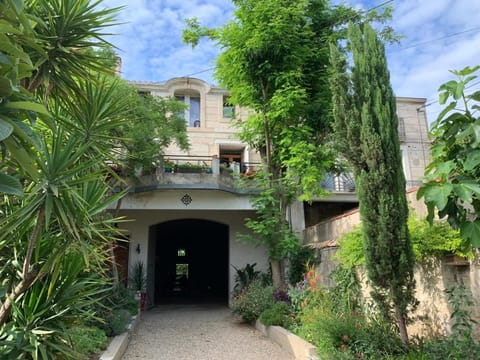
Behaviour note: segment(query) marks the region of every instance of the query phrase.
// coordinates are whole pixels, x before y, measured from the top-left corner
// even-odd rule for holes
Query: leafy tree
[[[303,200],[323,194],[319,182],[334,160],[333,152],[326,142],[330,121],[330,93],[326,68],[328,63],[328,39],[336,34],[333,28],[350,16],[356,15],[355,11],[342,7],[332,8],[325,0],[303,0],[294,2],[285,0],[237,0],[234,19],[219,29],[208,29],[203,27],[194,19],[187,20],[188,29],[184,31],[184,40],[196,46],[200,36],[207,36],[215,40],[223,50],[217,60],[215,75],[219,82],[231,92],[231,101],[253,111],[246,121],[240,123],[240,138],[261,154],[265,165],[264,174],[259,175],[264,189],[253,202],[258,218],[248,220],[247,225],[257,236],[254,240],[267,246],[270,256],[274,285],[278,287],[282,283],[280,262],[297,243],[289,228],[286,215],[287,209],[297,195]]]
[[[480,247],[480,131],[480,119],[476,113],[479,109],[480,90],[467,95],[465,92],[470,82],[477,78],[476,74],[480,66],[472,68],[467,67],[460,71],[451,71],[458,77],[457,81],[452,80],[440,86],[440,104],[445,104],[451,100],[432,125],[431,132],[433,143],[431,150],[432,160],[426,169],[425,181],[417,193],[418,198],[423,197],[428,209],[428,219],[432,223],[437,209],[439,218],[447,217],[448,223],[455,229],[459,229],[461,234],[464,248]]]
[[[127,174],[132,175],[135,169],[141,167],[145,170],[156,166],[163,158],[165,148],[174,142],[182,149],[189,149],[189,143],[185,120],[177,114],[182,114],[184,109],[185,105],[173,99],[167,99],[150,95],[139,95],[138,90],[135,86],[125,83],[117,90],[123,93],[129,104],[128,109],[128,115],[132,120],[122,125],[117,131],[117,135],[121,140],[121,145],[125,150],[126,159],[122,159],[122,168]]]
[[[335,134],[339,150],[351,164],[354,170],[364,233],[364,244],[366,265],[368,276],[374,288],[373,294],[374,298],[387,315],[392,303],[394,313],[403,343],[408,344],[408,338],[406,326],[408,304],[414,304],[414,281],[413,277],[414,257],[407,226],[408,212],[405,190],[405,180],[403,172],[397,125],[396,105],[390,82],[383,45],[376,33],[368,23],[357,25],[350,24],[348,31],[348,48],[351,52],[354,67],[348,72],[346,55],[339,48],[332,46],[332,61],[334,72],[331,81],[334,97]]]

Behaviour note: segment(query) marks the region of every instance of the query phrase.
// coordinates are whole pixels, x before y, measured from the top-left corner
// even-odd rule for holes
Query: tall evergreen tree
[[[391,86],[383,45],[374,29],[367,23],[359,25],[350,25],[348,31],[348,48],[351,52],[354,65],[349,72],[345,53],[337,47],[331,46],[332,54],[333,75],[331,80],[333,95],[336,141],[341,152],[351,164],[354,170],[360,206],[360,212],[364,230],[364,245],[367,273],[374,289],[372,295],[384,314],[388,316],[392,313],[398,325],[402,341],[405,345],[409,342],[406,326],[408,304],[414,303],[414,281],[413,277],[414,259],[407,226],[408,210],[405,191],[405,180],[402,168],[401,153],[399,142],[395,99]]]

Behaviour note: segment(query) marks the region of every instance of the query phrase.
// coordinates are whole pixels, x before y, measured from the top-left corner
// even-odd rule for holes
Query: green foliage
[[[357,26],[349,24],[347,47],[351,54],[354,66],[349,70],[347,66],[347,57],[344,50],[332,46],[331,55],[333,70],[331,81],[333,96],[335,123],[335,138],[338,149],[353,167],[364,235],[363,239],[366,269],[374,291],[378,296],[373,297],[381,303],[381,308],[393,307],[403,343],[407,344],[408,340],[406,325],[407,308],[409,304],[414,304],[414,255],[407,228],[408,210],[405,192],[405,180],[403,172],[399,141],[395,99],[390,83],[384,47],[377,34],[370,24],[366,23]]]
[[[84,261],[79,254],[72,252],[65,256],[60,267],[56,268],[53,273],[49,274],[29,288],[13,306],[10,320],[0,328],[0,358],[45,358],[53,359],[59,357],[66,359],[76,358],[75,350],[70,344],[67,329],[77,323],[79,318],[86,322],[94,318],[95,313],[92,309],[98,307],[98,299],[102,294],[105,281],[84,272]]]
[[[131,319],[131,315],[129,311],[125,309],[115,309],[108,314],[106,318],[106,322],[105,331],[108,336],[114,336],[119,335],[126,331],[126,326],[130,323]]]
[[[408,222],[409,232],[416,260],[420,262],[432,256],[443,256],[449,254],[453,254],[470,258],[473,257],[472,248],[465,249],[458,230],[451,229],[448,224],[442,221],[435,221],[430,225],[426,220],[410,215]],[[344,266],[351,268],[365,263],[363,239],[363,234],[361,226],[357,226],[354,230],[343,235],[339,240],[339,248],[335,256]]]
[[[104,331],[96,327],[91,327],[83,325],[77,325],[67,329],[66,332],[67,335],[70,339],[73,349],[79,354],[80,354],[79,359],[87,360],[92,358],[91,356],[100,352],[106,348],[108,343],[108,339]]]
[[[259,320],[266,326],[270,326],[274,325],[282,327],[288,329],[292,326],[293,321],[291,317],[291,309],[289,305],[282,301],[274,303],[272,307],[265,310],[260,314]]]
[[[137,299],[135,299],[135,294],[133,290],[127,288],[121,284],[113,287],[111,286],[105,289],[105,296],[102,300],[101,305],[97,311],[97,315],[96,320],[91,322],[91,324],[104,330],[109,337],[113,334],[113,328],[119,329],[123,332],[125,324],[121,325],[125,321],[127,324],[130,320],[130,316],[138,315],[139,309],[139,304]]]
[[[246,227],[252,230],[252,234],[238,234],[241,240],[259,245],[263,245],[267,248],[270,259],[275,260],[279,260],[284,258],[290,253],[296,251],[299,245],[297,239],[291,230],[283,214],[282,199],[286,198],[290,190],[287,186],[281,185],[281,180],[278,181],[276,186],[272,187],[268,185],[270,183],[269,174],[259,170],[255,174],[252,179],[244,180],[250,182],[253,180],[255,188],[260,189],[260,192],[251,198],[252,207],[256,210],[256,218],[246,218]],[[281,191],[282,196],[278,195]]]
[[[305,274],[308,270],[308,266],[317,264],[318,260],[313,249],[305,246],[300,246],[288,255],[289,265],[288,280],[290,285],[294,285],[303,280]]]
[[[336,260],[337,258],[344,267],[352,268],[356,266],[365,264],[365,260],[363,240],[363,231],[361,226],[356,225],[353,230],[347,233],[342,234],[338,242],[339,247],[335,255],[334,255]]]
[[[452,309],[452,313],[451,317],[454,322],[452,326],[452,333],[448,337],[440,339],[434,339],[426,342],[421,348],[421,353],[428,355],[428,359],[440,360],[441,359],[466,359],[471,360],[480,358],[480,344],[475,339],[473,335],[473,326],[476,322],[472,318],[472,312],[473,302],[471,292],[463,285],[457,285],[447,290],[448,301]]]
[[[238,268],[232,265],[236,272],[235,276],[235,280],[234,291],[236,292],[240,292],[244,289],[248,287],[253,281],[260,278],[261,271],[255,270],[256,263],[251,264],[246,264],[244,268]]]
[[[429,211],[428,221],[433,220],[437,208],[439,218],[446,217],[450,225],[455,229],[460,229],[465,248],[473,247],[480,248],[480,188],[478,184],[480,180],[480,119],[476,114],[480,107],[480,91],[476,91],[470,94],[465,93],[468,84],[478,77],[474,74],[479,71],[480,65],[473,68],[467,67],[459,71],[451,71],[457,77],[457,81],[451,80],[440,86],[439,93],[440,104],[445,104],[451,99],[449,104],[445,107],[431,127],[432,147],[432,161],[426,168],[425,182],[417,193],[417,198],[423,197]]]
[[[117,136],[122,139],[122,143],[126,150],[127,159],[122,163],[123,171],[129,175],[133,175],[136,168],[150,169],[157,166],[163,157],[163,150],[174,142],[179,148],[184,150],[189,148],[188,137],[186,131],[186,124],[184,119],[178,115],[183,113],[185,105],[174,99],[167,99],[160,97],[147,94],[139,96],[137,88],[126,83],[120,84],[119,90],[130,105],[128,115],[133,121],[126,122],[120,127],[116,129]]]
[[[405,351],[394,327],[375,318],[365,316],[361,302],[360,286],[353,269],[338,267],[332,276],[336,283],[332,289],[323,289],[310,286],[304,290],[301,306],[297,313],[297,325],[293,330],[299,335],[314,344],[317,348],[319,354],[322,359],[354,359],[359,358],[378,359],[401,354]],[[369,313],[367,309],[365,313]]]
[[[260,314],[265,310],[273,306],[274,301],[273,294],[273,286],[265,286],[260,280],[255,280],[247,287],[233,297],[232,302],[232,312],[242,317],[242,319],[248,322],[252,322],[259,318]]]
[[[133,266],[131,270],[129,278],[129,282],[132,287],[133,290],[137,292],[143,292],[146,290],[147,282],[147,274],[145,264],[141,261],[137,261]]]

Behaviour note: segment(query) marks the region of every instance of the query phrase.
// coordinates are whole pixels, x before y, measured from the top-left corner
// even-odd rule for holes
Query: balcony
[[[221,190],[236,193],[251,193],[255,189],[244,186],[240,186],[236,180],[237,176],[248,176],[254,173],[261,165],[260,163],[235,162],[228,164],[222,163],[218,157],[214,156],[190,156],[166,155],[164,162],[159,164],[155,170],[148,173],[138,173],[135,179],[131,179],[130,183],[134,192],[142,192],[163,189],[188,189],[211,190]]]

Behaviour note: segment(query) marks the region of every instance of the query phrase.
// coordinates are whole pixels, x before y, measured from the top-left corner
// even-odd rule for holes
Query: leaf
[[[439,94],[439,104],[443,105],[444,104],[445,104],[449,96],[449,93],[445,91],[440,93]]]
[[[458,184],[454,184],[454,191],[460,199],[468,203],[471,203],[472,201],[472,191],[464,186],[464,184],[460,184],[462,183]]]
[[[13,89],[11,81],[7,77],[1,76],[0,77],[0,97],[4,97],[8,96],[12,93]]]
[[[457,104],[456,102],[451,102],[447,107],[442,110],[438,116],[436,121],[432,124],[432,129],[439,125],[439,124],[446,114],[455,108]]]
[[[32,111],[46,115],[50,115],[47,109],[42,105],[37,103],[25,101],[14,101],[5,104],[4,107],[10,109],[23,110]]]
[[[0,120],[0,141],[4,140],[5,139],[11,135],[13,131],[13,126],[10,124],[1,119]]]
[[[463,167],[465,171],[471,171],[473,170],[480,165],[480,150],[477,149],[467,154],[467,158],[464,162]]]
[[[473,93],[468,96],[468,98],[476,101],[480,101],[480,91],[477,91]]]
[[[466,188],[468,189],[477,195],[477,197],[480,197],[480,185],[479,185],[476,183],[468,182],[464,182],[462,185]]]
[[[463,223],[460,229],[462,237],[463,238],[467,241],[472,244],[472,246],[476,248],[480,248],[480,220],[476,218],[476,220],[468,222]]]
[[[11,176],[6,174],[0,173],[0,193],[3,193],[13,195],[22,196],[23,194],[23,189],[21,184],[19,180]]]
[[[433,203],[439,210],[443,210],[448,203],[448,199],[453,189],[453,184],[440,184],[437,186],[432,186],[428,188],[425,192],[425,203]]]

